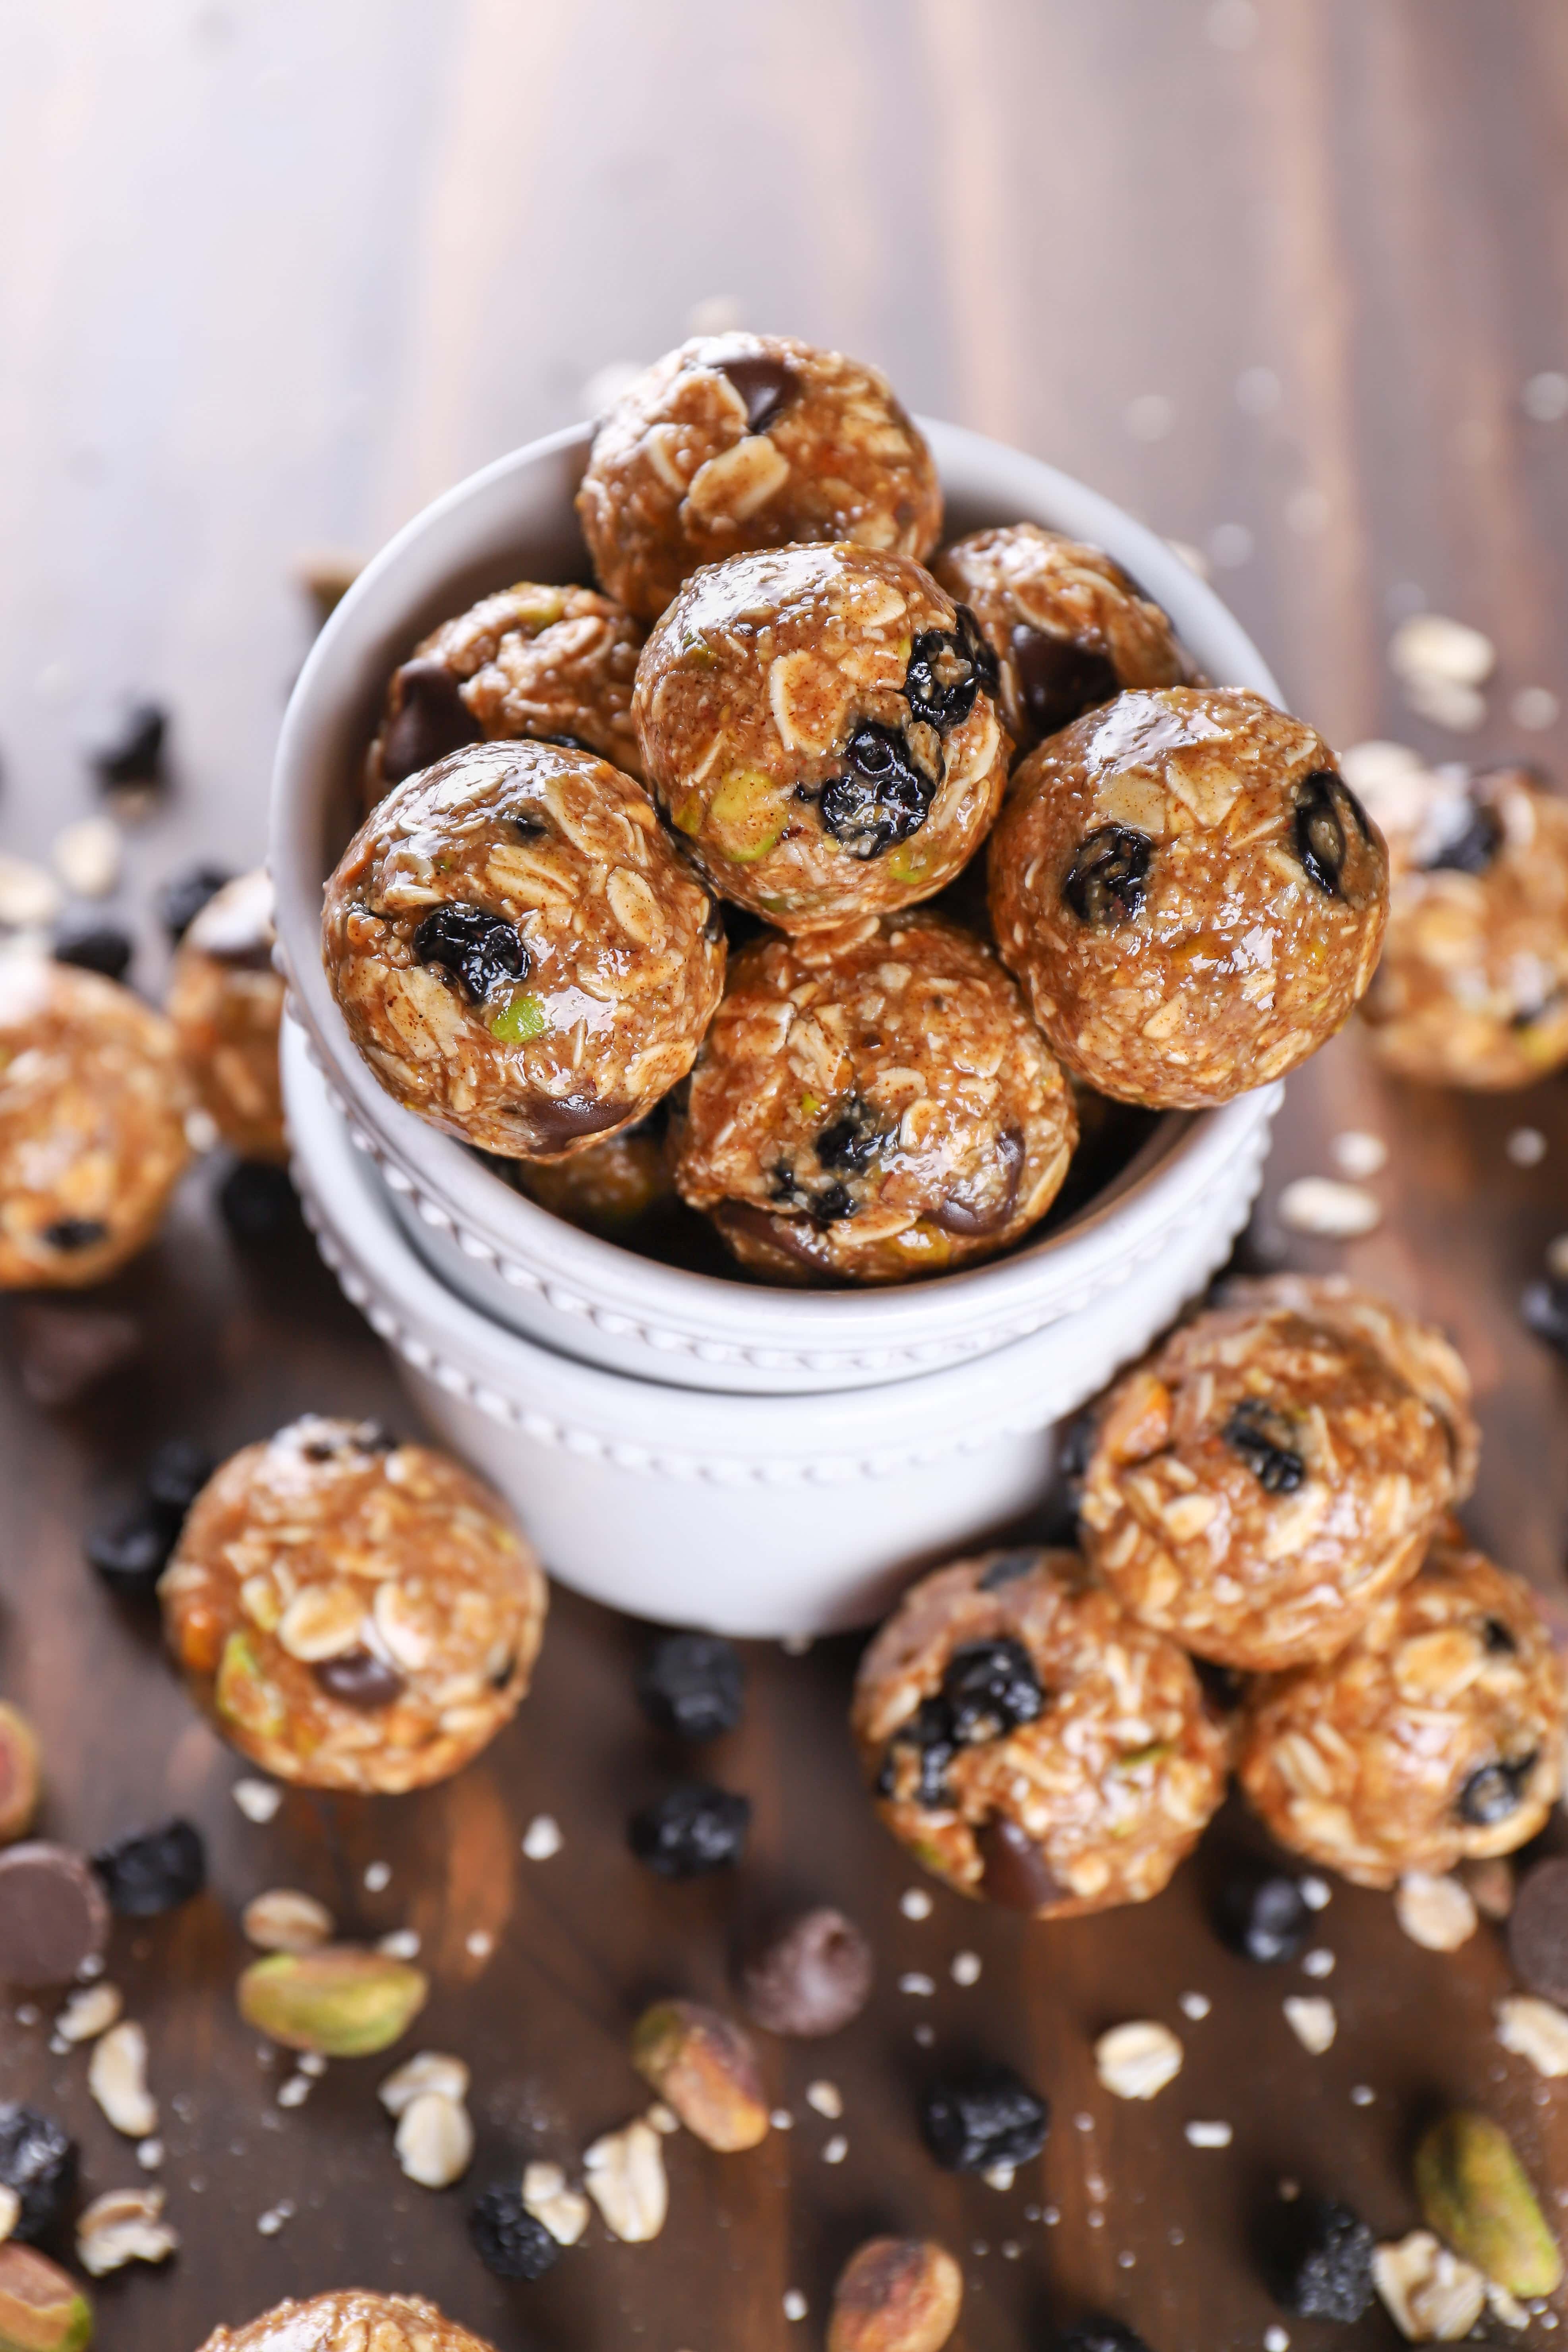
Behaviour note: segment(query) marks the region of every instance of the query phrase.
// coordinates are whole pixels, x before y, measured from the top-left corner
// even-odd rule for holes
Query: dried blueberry
[[[92,1855],[92,1864],[116,1914],[130,1917],[152,1917],[190,1900],[203,1890],[206,1876],[205,1845],[199,1831],[186,1820],[175,1817],[155,1829],[128,1836]]]
[[[995,656],[984,639],[969,607],[959,604],[955,629],[925,631],[914,638],[903,689],[916,716],[943,732],[966,721],[981,689],[994,694],[998,683]]]
[[[172,877],[160,890],[157,902],[159,917],[169,938],[177,943],[206,904],[233,878],[228,869],[202,862]]]
[[[721,357],[712,362],[726,377],[745,405],[749,434],[765,434],[778,415],[797,397],[801,385],[795,372],[784,362],[766,353],[742,353],[731,358]]]
[[[923,2093],[920,2111],[921,2131],[929,2151],[945,2169],[973,2172],[999,2165],[1017,2166],[1034,2158],[1044,2144],[1049,2122],[1049,2106],[1010,2066],[987,2061],[963,2075],[939,2081]]]
[[[1145,2341],[1122,2323],[1112,2318],[1096,2316],[1079,2324],[1058,2340],[1058,2352],[1150,2352]]]
[[[93,915],[66,916],[56,928],[51,950],[56,961],[96,972],[115,981],[121,979],[133,956],[133,942],[124,929]]]
[[[62,1254],[74,1254],[97,1246],[107,1237],[108,1226],[100,1220],[68,1217],[58,1220],[44,1229],[42,1238],[53,1249]]]
[[[848,772],[830,780],[822,789],[818,804],[822,824],[851,856],[868,861],[908,838],[923,824],[935,796],[938,782],[916,767],[904,735],[897,729],[868,720],[856,728],[846,747]]]
[[[594,747],[578,736],[566,732],[556,731],[538,734],[532,740],[579,752],[594,758],[603,757]],[[511,820],[522,838],[536,838],[544,835],[548,829],[538,818],[524,816]]]
[[[1038,1564],[1041,1555],[1038,1548],[1024,1548],[1003,1552],[994,1559],[978,1580],[978,1591],[992,1592],[1027,1574]]]
[[[407,1685],[395,1669],[367,1649],[359,1646],[317,1663],[312,1667],[313,1675],[322,1690],[341,1703],[367,1712],[392,1706],[403,1694]]]
[[[1483,1621],[1482,1636],[1484,1646],[1489,1653],[1495,1654],[1510,1654],[1518,1653],[1519,1643],[1511,1629],[1500,1619],[1489,1617]]]
[[[634,1815],[628,1824],[628,1842],[634,1855],[659,1876],[684,1879],[735,1864],[743,1848],[752,1807],[747,1798],[706,1783],[682,1784]]]
[[[946,1705],[953,1739],[960,1745],[972,1745],[996,1738],[1039,1716],[1046,1702],[1034,1664],[1024,1646],[1016,1639],[1004,1637],[961,1646],[952,1654],[942,1679],[942,1697]]]
[[[733,1644],[721,1637],[685,1633],[665,1636],[653,1643],[639,1664],[636,1680],[637,1696],[646,1713],[662,1728],[692,1741],[707,1741],[734,1727],[742,1712],[743,1683],[741,1659]]]
[[[498,2185],[483,2192],[470,2210],[468,2222],[470,2236],[481,2261],[492,2273],[504,2279],[535,2281],[551,2269],[559,2257],[561,2247],[551,2232],[524,2208],[520,2192],[510,2186]]]
[[[1085,712],[1114,698],[1121,687],[1114,666],[1103,652],[1075,639],[1020,624],[1012,629],[1011,648],[1020,702],[1030,724],[1032,742],[1058,732]]]
[[[1568,1285],[1550,1276],[1529,1284],[1521,1298],[1521,1313],[1525,1325],[1533,1334],[1563,1354],[1568,1354]]]
[[[15,2191],[21,2206],[12,2234],[21,2241],[34,2241],[48,2230],[73,2182],[77,2159],[76,2146],[58,2123],[26,2105],[8,2101],[0,2104],[0,2184]]]
[[[1498,1759],[1478,1768],[1465,1781],[1456,1800],[1456,1810],[1463,1822],[1477,1828],[1490,1827],[1507,1819],[1520,1807],[1526,1785],[1539,1760],[1536,1751],[1516,1760]]]
[[[210,1454],[192,1439],[177,1438],[166,1442],[154,1452],[143,1475],[143,1491],[153,1505],[183,1517],[212,1475],[216,1466]]]
[[[1310,1914],[1295,1878],[1254,1863],[1236,1866],[1221,1888],[1215,1914],[1215,1926],[1222,1941],[1241,1956],[1263,1964],[1293,1958],[1306,1937]]]
[[[1222,1431],[1224,1442],[1241,1456],[1265,1491],[1271,1495],[1294,1493],[1306,1477],[1303,1457],[1288,1443],[1294,1432],[1287,1417],[1260,1398],[1247,1397],[1237,1401]]]
[[[1297,784],[1294,793],[1294,838],[1298,856],[1310,879],[1327,896],[1346,897],[1346,864],[1352,853],[1352,834],[1367,844],[1371,838],[1369,824],[1356,798],[1334,771],[1323,769],[1311,772]]]
[[[942,1808],[952,1802],[945,1776],[957,1750],[951,1710],[943,1696],[927,1696],[894,1734],[878,1781],[878,1792],[886,1798],[910,1801],[927,1808]],[[913,1785],[907,1791],[900,1790],[899,1750],[913,1751],[917,1766]]]
[[[857,1213],[858,1202],[844,1184],[837,1182],[827,1186],[809,1200],[809,1213],[816,1223],[824,1224],[848,1220]]]
[[[168,715],[159,705],[144,698],[127,698],[108,716],[100,727],[89,736],[84,748],[89,764],[105,785],[123,785],[152,782],[159,777]]]
[[[1361,2319],[1373,2302],[1373,2232],[1347,2206],[1333,2200],[1306,2198],[1287,2208],[1277,2226],[1278,2234],[1269,2266],[1269,2284],[1277,2301],[1292,2314],[1347,2323]]]
[[[1154,845],[1148,835],[1115,824],[1100,827],[1082,840],[1062,886],[1062,898],[1079,920],[1095,927],[1115,927],[1134,919],[1143,906]]]
[[[403,665],[391,680],[390,699],[393,714],[383,737],[381,762],[383,779],[389,788],[458,750],[482,740],[484,732],[464,701],[458,680],[445,665],[428,657],[417,657]]]
[[[816,1146],[816,1157],[822,1167],[842,1173],[864,1174],[890,1139],[887,1129],[876,1112],[858,1096],[850,1096],[831,1122],[819,1132]]]
[[[90,1533],[84,1547],[89,1564],[115,1590],[128,1595],[151,1595],[167,1562],[179,1534],[179,1523],[153,1507],[143,1507],[125,1518]]]
[[[501,982],[524,978],[530,966],[527,950],[516,929],[502,919],[472,906],[449,902],[436,908],[423,919],[413,935],[412,950],[417,962],[445,969],[458,980],[469,1002],[478,1004]]]
[[[231,1169],[217,1189],[216,1199],[220,1213],[232,1238],[243,1246],[262,1246],[298,1228],[300,1214],[298,1199],[287,1169],[267,1161],[240,1160]]]
[[[1426,862],[1426,870],[1453,870],[1475,877],[1482,874],[1489,867],[1502,844],[1505,831],[1497,811],[1486,803],[1479,803],[1467,797],[1462,820]]]

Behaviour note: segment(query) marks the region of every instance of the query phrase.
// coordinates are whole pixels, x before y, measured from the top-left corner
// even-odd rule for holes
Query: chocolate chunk
[[[1022,750],[1061,730],[1087,711],[1114,698],[1121,684],[1112,663],[1102,650],[1072,638],[1025,625],[1016,625],[1011,632],[1011,654],[1018,685],[1018,698],[1032,730]]]
[[[1155,845],[1150,836],[1132,829],[1113,824],[1096,829],[1081,842],[1060,890],[1063,900],[1080,920],[1093,927],[1115,927],[1134,919],[1142,908]]]
[[[1519,1882],[1508,1927],[1509,1953],[1514,1969],[1530,1990],[1562,2005],[1568,2004],[1568,1857],[1544,1858],[1529,1870]]]
[[[769,2032],[797,2038],[816,2038],[838,2032],[862,2011],[869,1997],[875,1969],[871,1948],[859,1929],[839,1911],[825,1906],[770,1925],[750,1949],[738,1976],[741,1999],[752,2018]]]
[[[773,1215],[752,1203],[726,1200],[711,1211],[712,1222],[721,1231],[770,1245],[818,1275],[824,1270],[825,1262],[813,1240],[812,1227],[806,1219]]]
[[[373,1711],[393,1705],[407,1687],[402,1675],[367,1649],[357,1647],[315,1664],[311,1670],[321,1689],[339,1702],[361,1710]]]
[[[205,1888],[206,1874],[205,1846],[200,1832],[187,1821],[177,1817],[151,1831],[132,1834],[93,1854],[92,1864],[117,1915],[132,1917],[153,1917],[192,1899]]]
[[[102,1308],[27,1301],[17,1307],[15,1324],[16,1353],[24,1390],[33,1402],[47,1410],[70,1404],[134,1356],[142,1344],[141,1326],[131,1317]]]
[[[986,1899],[1008,1908],[1032,1914],[1061,1902],[1072,1891],[1055,1875],[1041,1846],[1016,1822],[994,1814],[976,1832],[975,1843],[983,1865],[982,1891]]]
[[[158,892],[158,915],[170,940],[177,944],[205,905],[233,878],[228,869],[201,862],[169,879]]]
[[[681,1879],[706,1874],[737,1862],[743,1846],[752,1808],[748,1798],[706,1784],[684,1784],[634,1815],[628,1825],[628,1843],[635,1856],[658,1875]]]
[[[801,383],[794,369],[782,360],[765,353],[745,353],[712,361],[745,404],[748,433],[754,435],[765,433],[778,415],[798,397]]]
[[[44,1229],[42,1238],[53,1250],[65,1255],[74,1255],[97,1246],[107,1237],[109,1227],[102,1221],[68,1216],[55,1222]]]
[[[856,859],[869,860],[912,835],[925,823],[939,783],[917,766],[902,730],[878,722],[865,721],[855,729],[846,747],[847,772],[829,781],[822,789],[817,806],[823,825]]]
[[[0,1980],[26,1985],[63,1984],[76,1978],[84,1963],[100,1957],[107,1938],[110,1913],[103,1892],[86,1859],[68,1847],[36,1840],[0,1851]]]
[[[721,1637],[682,1632],[656,1640],[638,1665],[636,1680],[637,1696],[646,1713],[662,1728],[693,1742],[704,1742],[731,1729],[740,1721],[743,1701],[743,1678],[740,1656],[733,1644]]]
[[[120,786],[156,782],[160,774],[168,716],[162,707],[146,698],[127,697],[89,736],[84,746],[89,763],[104,785]]]
[[[1003,1189],[989,1204],[975,1207],[958,1193],[951,1194],[931,1215],[931,1222],[942,1230],[963,1236],[981,1236],[995,1232],[1006,1223],[1015,1208],[1026,1154],[1025,1138],[1016,1128],[1005,1129],[997,1139],[994,1158],[1003,1172]]]
[[[586,1094],[559,1097],[535,1093],[529,1098],[528,1116],[544,1150],[560,1151],[572,1142],[616,1128],[626,1120],[627,1106],[623,1102],[606,1101]]]
[[[1306,2198],[1284,2208],[1275,2222],[1275,2240],[1269,2264],[1269,2284],[1277,2301],[1292,2314],[1345,2323],[1360,2320],[1371,2305],[1374,2292],[1372,2270],[1373,2242],[1372,2231],[1347,2207],[1334,2200]]]
[[[114,981],[121,980],[133,956],[133,942],[125,929],[94,915],[68,915],[56,927],[51,950],[55,961],[99,973]]]
[[[393,715],[383,737],[381,761],[383,779],[389,788],[462,748],[483,740],[483,731],[463,699],[458,679],[445,665],[426,656],[406,662],[394,674],[389,697]]]
[[[449,971],[470,1003],[480,1004],[501,982],[524,978],[529,969],[529,953],[518,930],[505,919],[471,905],[448,901],[431,909],[416,928],[410,946],[417,962]]]
[[[935,2082],[921,2099],[920,2120],[922,2137],[936,2161],[950,2171],[978,2171],[998,2165],[1018,2166],[1033,2158],[1044,2145],[1049,2120],[1048,2103],[1034,2092],[1011,2067],[996,2062],[984,2062],[963,2074]]]

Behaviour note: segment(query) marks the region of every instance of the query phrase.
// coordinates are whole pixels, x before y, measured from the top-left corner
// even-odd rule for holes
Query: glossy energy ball
[[[664,1119],[658,1114],[637,1127],[588,1148],[565,1160],[550,1163],[514,1161],[499,1163],[506,1181],[550,1213],[584,1230],[612,1238],[674,1206],[678,1200],[667,1150]]]
[[[915,1583],[866,1651],[857,1679],[851,1723],[885,1822],[919,1860],[959,1890],[1044,1917],[1065,1916],[1148,1898],[1162,1890],[1221,1801],[1226,1779],[1226,1737],[1210,1717],[1193,1664],[1173,1643],[1131,1620],[1074,1552],[1030,1550],[991,1553],[942,1569]]]
[[[1237,1769],[1247,1797],[1281,1843],[1362,1885],[1387,1887],[1407,1870],[1443,1874],[1461,1861],[1501,1854],[1520,1847],[1542,1828],[1561,1790],[1565,1699],[1563,1672],[1529,1587],[1466,1545],[1457,1528],[1434,1545],[1417,1578],[1381,1601],[1351,1645],[1331,1660],[1259,1685],[1247,1711]]]
[[[322,932],[325,970],[355,1043],[389,1094],[443,1130],[503,1157],[557,1159],[637,1123],[689,1068],[721,993],[726,949],[715,908],[664,833],[645,791],[606,762],[569,749],[522,742],[469,747],[398,786],[362,825],[327,887]]]
[[[419,1445],[398,1445],[374,1425],[306,1417],[226,1462],[196,1499],[159,1588],[167,1637],[196,1697],[236,1747],[279,1778],[320,1788],[396,1793],[447,1778],[475,1756],[515,1712],[526,1693],[542,1634],[548,1590],[536,1560],[491,1492],[449,1457]]]
[[[186,929],[174,961],[166,1007],[203,1105],[226,1143],[244,1158],[282,1161],[289,1157],[278,1056],[286,984],[271,964],[274,940],[272,883],[262,869],[228,883],[205,904]]]
[[[688,1203],[709,1213],[742,1262],[787,1280],[902,1281],[994,1255],[1039,1220],[1061,1187],[1078,1132],[1066,1079],[1026,1015],[1017,991],[986,948],[945,918],[923,910],[797,938],[763,938],[736,957],[723,1001],[693,1071],[688,1103],[676,1118],[676,1181]]]
[[[645,632],[621,606],[584,588],[522,583],[489,596],[424,639],[391,678],[382,723],[367,754],[363,801],[367,812],[393,786],[469,743],[489,739],[563,740],[640,777],[640,762],[630,712],[632,682]]]
[[[152,1239],[190,1154],[184,1123],[193,1101],[174,1028],[121,985],[86,971],[17,953],[0,960],[0,1287],[82,1286],[108,1277]]]
[[[924,440],[877,371],[840,355],[784,338],[740,333],[690,341],[653,365],[628,388],[599,427],[576,505],[601,585],[643,620],[657,619],[691,572],[745,550],[804,541],[847,541],[921,559],[941,533],[942,505],[935,467]]]
[[[1460,768],[1427,772],[1415,764],[1389,779],[1367,802],[1388,838],[1392,870],[1390,918],[1381,961],[1362,1008],[1379,1057],[1390,1069],[1421,1083],[1480,1089],[1522,1087],[1568,1062],[1568,805],[1517,768],[1474,775]]]
[[[1131,577],[1106,552],[1027,521],[973,534],[944,548],[931,570],[953,596],[972,609],[999,663],[1003,717],[1018,757],[1126,688],[1159,688],[1181,684],[1188,671],[1163,609],[1142,595]]]
[[[1387,908],[1384,846],[1315,731],[1252,694],[1228,688],[1130,691],[1044,742],[1019,768],[990,848],[990,908],[1000,953],[1026,986],[1036,1017],[1062,1060],[1106,1095],[1160,1108],[1198,1108],[1220,1103],[1293,1069],[1342,1025],[1374,967]]]
[[[1197,1315],[1111,1390],[1100,1411],[1079,1503],[1082,1540],[1100,1574],[1130,1611],[1199,1655],[1238,1669],[1277,1669],[1332,1654],[1352,1636],[1381,1600],[1415,1574],[1435,1528],[1473,1479],[1477,1444],[1464,1367],[1439,1334],[1344,1284],[1290,1277],[1234,1285],[1218,1307]]]
[[[349,2290],[321,2294],[303,2303],[289,2300],[237,2330],[220,2326],[209,2336],[200,2352],[492,2352],[488,2343],[447,2319],[433,2305],[420,2297]]]
[[[891,910],[931,896],[960,871],[990,830],[1005,791],[1009,744],[997,719],[995,661],[973,621],[918,566],[901,557],[837,544],[742,556],[697,574],[654,630],[639,667],[634,706],[647,781],[717,891],[790,932]]]

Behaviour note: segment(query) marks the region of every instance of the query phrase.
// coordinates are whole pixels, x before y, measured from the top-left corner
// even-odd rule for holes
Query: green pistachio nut
[[[526,991],[514,992],[489,1017],[488,1024],[491,1034],[503,1043],[527,1043],[545,1033],[550,1024],[542,1002],[537,994]]]
[[[698,2139],[717,2151],[732,2152],[756,2146],[769,2130],[769,2111],[751,2038],[721,2013],[697,2001],[666,1999],[645,2011],[634,2029],[631,2051],[633,2063]]]
[[[284,1728],[285,1714],[279,1695],[263,1676],[253,1647],[246,1633],[237,1631],[227,1637],[218,1666],[214,1696],[218,1715],[255,1736],[273,1738]]]
[[[532,633],[537,634],[559,620],[564,610],[565,598],[563,590],[523,583],[520,591],[512,592],[517,598],[516,612],[519,625]]]
[[[1552,2294],[1563,2278],[1563,2260],[1530,2182],[1507,2135],[1490,2117],[1473,2110],[1456,2110],[1426,2132],[1415,2153],[1415,2176],[1418,2199],[1426,2224],[1458,2253],[1513,2295],[1526,2299]]]
[[[741,768],[726,777],[708,806],[705,830],[715,850],[735,864],[755,863],[773,848],[784,833],[788,815],[788,801],[781,787],[763,771]]]
[[[237,1990],[238,2011],[247,2024],[283,2046],[338,2059],[371,2054],[387,2048],[404,2033],[427,1999],[428,1980],[421,1969],[380,1953],[351,1946],[330,1946],[301,1954],[275,1953],[253,1963],[242,1973]]]
[[[67,2273],[29,2246],[9,2242],[0,2246],[0,2352],[84,2352],[93,2337],[94,2322],[91,2305]]]

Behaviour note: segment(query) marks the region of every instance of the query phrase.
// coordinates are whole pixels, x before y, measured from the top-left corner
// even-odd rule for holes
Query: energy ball
[[[632,682],[645,632],[619,604],[582,587],[521,583],[485,598],[426,637],[390,679],[383,721],[365,759],[364,805],[367,813],[393,786],[468,744],[489,739],[563,740],[640,777],[640,761],[630,715]]]
[[[393,1097],[444,1131],[505,1158],[555,1160],[637,1124],[688,1070],[721,992],[726,946],[715,908],[664,833],[646,792],[609,763],[572,749],[523,741],[469,746],[397,786],[362,825],[327,887],[322,930],[325,970],[355,1044]]]
[[[87,971],[18,953],[0,960],[0,1288],[87,1286],[108,1277],[152,1239],[190,1154],[184,1126],[193,1098],[171,1024],[120,984]]]
[[[889,911],[933,895],[960,871],[992,827],[1005,787],[1009,743],[998,719],[996,664],[973,617],[906,558],[841,544],[738,556],[691,578],[652,634],[638,669],[634,708],[647,781],[716,891],[790,932]]]
[[[740,953],[672,1129],[676,1183],[689,1206],[707,1212],[742,1263],[786,1280],[902,1281],[995,1255],[1040,1219],[1061,1186],[1079,1131],[1071,1097],[1059,1068],[1026,1014],[1018,992],[986,948],[942,916],[922,911],[792,938],[764,937]]]
[[[159,1589],[168,1642],[197,1699],[236,1747],[277,1778],[314,1787],[396,1793],[447,1778],[475,1756],[513,1714],[526,1694],[546,1617],[547,1588],[540,1567],[489,1490],[451,1459],[420,1445],[398,1444],[374,1426],[310,1416],[230,1457],[196,1497]]]
[[[348,2289],[321,2294],[303,2303],[289,2299],[237,2330],[218,2326],[201,2348],[201,2352],[492,2352],[488,2343],[447,2319],[425,2298]]]
[[[667,1149],[663,1118],[657,1113],[638,1126],[602,1142],[593,1143],[569,1160],[550,1163],[514,1161],[502,1164],[505,1181],[554,1215],[584,1230],[611,1238],[676,1207],[678,1199]]]
[[[734,333],[692,340],[651,366],[626,391],[599,426],[577,500],[578,516],[602,586],[640,619],[656,620],[693,571],[743,551],[802,541],[846,541],[921,559],[940,535],[943,503],[933,461],[922,437],[878,372],[842,355],[784,338]]]
[[[1293,1069],[1339,1029],[1369,983],[1388,907],[1384,844],[1313,730],[1248,692],[1209,687],[1128,691],[1041,744],[1018,769],[989,850],[990,908],[1000,954],[1026,985],[1037,1020],[1064,1062],[1104,1094],[1161,1108],[1216,1105]]]
[[[1158,1894],[1224,1797],[1228,1750],[1226,1736],[1211,1718],[1193,1664],[1168,1640],[1134,1622],[1072,1551],[1024,1549],[965,1559],[924,1577],[910,1589],[865,1652],[857,1680],[851,1723],[885,1822],[919,1860],[961,1892],[1049,1918],[1089,1912]]]
[[[200,1098],[224,1140],[244,1159],[282,1161],[288,1157],[279,1065],[279,1040],[285,994],[283,979],[273,968],[273,892],[268,876],[260,869],[229,883],[207,901],[185,931],[174,962],[166,1007]]]
[[[973,611],[998,661],[1003,717],[1018,757],[1126,688],[1153,688],[1181,684],[1189,673],[1166,614],[1141,593],[1132,579],[1106,552],[1027,521],[973,534],[944,548],[931,568],[942,585]]]
[[[1568,807],[1525,771],[1511,768],[1477,775],[1457,766],[1430,772],[1415,766],[1390,777],[1367,801],[1389,840],[1392,874],[1389,925],[1382,958],[1363,1008],[1379,1059],[1397,1074],[1422,1083],[1484,1090],[1524,1087],[1568,1062]]]
[[[1099,1571],[1129,1611],[1204,1658],[1241,1670],[1276,1670],[1334,1654],[1362,1627],[1379,1602],[1415,1574],[1435,1528],[1474,1478],[1477,1442],[1464,1368],[1441,1335],[1342,1283],[1289,1276],[1234,1285],[1220,1305],[1197,1315],[1113,1387],[1099,1412],[1079,1504],[1082,1540]]]
[[[1300,1667],[1256,1688],[1247,1707],[1237,1769],[1247,1797],[1279,1843],[1363,1885],[1390,1886],[1406,1870],[1443,1874],[1460,1862],[1511,1853],[1542,1829],[1561,1790],[1565,1700],[1563,1672],[1529,1587],[1467,1545],[1452,1522],[1415,1579],[1382,1600],[1350,1645],[1330,1661]]]

